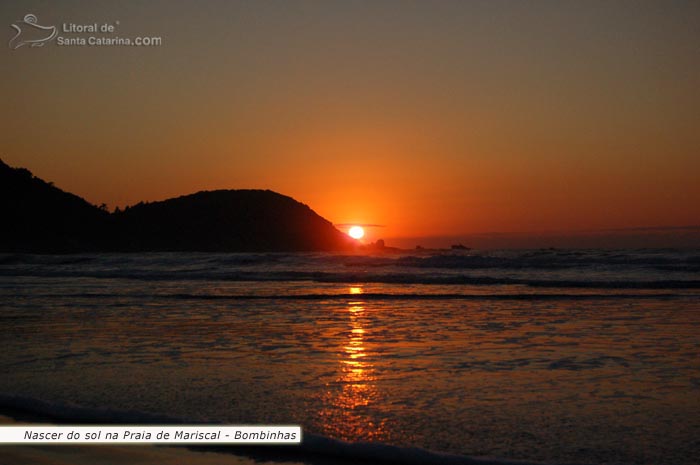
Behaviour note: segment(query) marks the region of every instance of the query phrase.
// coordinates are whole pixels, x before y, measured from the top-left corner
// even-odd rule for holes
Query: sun
[[[365,234],[364,229],[360,226],[352,226],[349,230],[348,235],[354,239],[361,239],[364,235]]]

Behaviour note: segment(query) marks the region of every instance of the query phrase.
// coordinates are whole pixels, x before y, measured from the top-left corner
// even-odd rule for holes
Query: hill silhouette
[[[28,251],[42,253],[100,250],[109,246],[107,234],[110,219],[109,213],[94,206],[76,195],[65,192],[34,176],[26,169],[10,167],[0,160],[0,217],[3,225],[0,229],[0,251]]]
[[[267,190],[219,190],[201,192],[159,202],[140,204],[114,214],[117,226],[128,240],[123,246],[127,250],[272,251],[287,251],[340,250],[350,246],[351,240],[307,206],[289,197]]]
[[[80,197],[62,190],[34,176],[26,169],[10,167],[0,160],[0,215],[4,226],[0,230],[0,251],[10,252],[59,253],[94,251],[205,251],[212,252],[323,251],[346,250],[354,246],[355,242],[307,206],[289,197],[267,190],[227,190],[205,191],[157,202],[143,203],[112,213],[92,205]]]

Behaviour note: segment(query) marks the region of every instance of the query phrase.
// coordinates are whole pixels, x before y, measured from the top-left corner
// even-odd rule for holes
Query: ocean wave
[[[625,293],[587,293],[583,294],[569,293],[534,293],[472,294],[448,293],[369,293],[357,294],[335,293],[303,294],[209,294],[175,293],[173,294],[157,294],[158,299],[187,300],[237,301],[242,300],[270,300],[351,301],[385,301],[408,300],[474,300],[478,301],[489,300],[525,300],[529,301],[548,300],[602,300],[631,299],[635,300],[646,299],[667,299],[687,297],[698,297],[694,294],[654,293],[637,293],[633,294]],[[153,299],[155,295],[132,293],[128,294],[96,293],[42,293],[41,298],[111,299],[128,297],[135,299]]]
[[[322,253],[216,254],[194,253],[106,254],[48,255],[0,254],[0,276],[15,277],[122,279],[148,281],[243,281],[262,282],[307,281],[321,283],[365,283],[490,286],[517,285],[539,288],[666,289],[700,289],[700,255],[694,251],[618,251],[537,250],[531,251],[479,253],[473,252],[367,256]]]
[[[329,459],[351,460],[360,463],[423,465],[441,464],[448,465],[537,465],[537,462],[450,454],[431,451],[417,447],[401,447],[388,444],[363,442],[350,442],[304,432],[301,445],[293,447],[274,447],[274,456],[277,461],[301,461],[312,464],[317,463],[328,463]],[[0,412],[21,419],[76,424],[138,424],[149,425],[172,424],[205,424],[201,421],[194,421],[176,417],[137,411],[127,411],[104,408],[95,408],[51,402],[39,399],[5,393],[0,395]],[[258,446],[202,447],[196,446],[196,450],[212,450],[257,458],[270,458],[271,447]],[[206,424],[218,424],[220,422],[207,422]]]
[[[327,253],[226,253],[170,252],[134,254],[130,253],[78,254],[50,255],[11,253],[0,253],[0,264],[66,265],[98,261],[104,261],[109,263],[158,264],[168,265],[173,263],[199,261],[213,267],[228,266],[251,266],[302,261],[316,265],[325,264],[339,265],[347,267],[366,267],[371,268],[394,267],[458,269],[563,269],[608,266],[695,269],[700,266],[700,251],[691,249],[685,250],[613,250],[538,249],[534,250],[494,251],[431,251],[418,254],[405,251],[396,254],[374,255],[354,255]]]
[[[462,274],[375,273],[356,272],[294,271],[210,271],[198,269],[165,271],[166,270],[123,270],[59,269],[33,268],[31,269],[0,269],[0,276],[11,277],[76,278],[84,277],[98,279],[124,279],[148,281],[240,281],[263,282],[306,281],[322,283],[354,284],[361,283],[401,284],[454,285],[494,286],[501,285],[519,285],[537,288],[588,288],[611,289],[700,289],[700,280],[692,279],[645,280],[563,279],[535,279],[500,276],[478,276]]]
[[[480,269],[489,268],[512,269],[566,269],[599,266],[646,267],[655,268],[660,267],[666,269],[678,266],[682,268],[691,267],[696,267],[700,265],[700,255],[666,255],[643,253],[588,253],[573,251],[531,251],[513,256],[467,255],[435,255],[428,257],[416,257],[412,256],[398,258],[397,262],[402,265],[420,268]]]

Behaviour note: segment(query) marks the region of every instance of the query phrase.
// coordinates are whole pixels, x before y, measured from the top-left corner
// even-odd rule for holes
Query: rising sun
[[[364,235],[365,234],[364,229],[360,226],[352,226],[349,230],[348,235],[354,239],[361,239]]]

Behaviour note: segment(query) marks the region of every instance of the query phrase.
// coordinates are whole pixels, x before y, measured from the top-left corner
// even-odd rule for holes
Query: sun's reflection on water
[[[362,292],[364,292],[362,287],[350,287],[349,289],[349,293],[352,295],[359,295],[364,293]]]
[[[354,439],[361,438],[365,440],[379,439],[383,436],[383,423],[370,414],[369,407],[379,402],[379,392],[377,388],[375,367],[372,360],[374,356],[367,344],[366,339],[369,332],[367,310],[364,300],[352,300],[347,304],[347,316],[350,328],[338,352],[339,362],[339,373],[335,380],[329,384],[324,397],[324,407],[320,413],[326,433],[344,439]],[[349,294],[360,297],[363,293],[363,287],[349,287]]]

